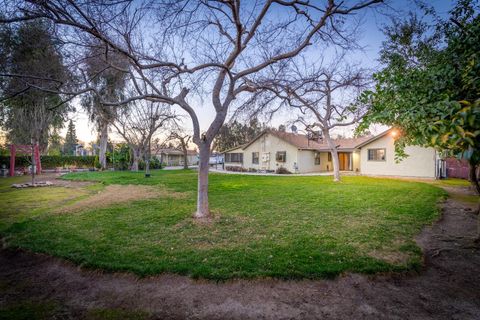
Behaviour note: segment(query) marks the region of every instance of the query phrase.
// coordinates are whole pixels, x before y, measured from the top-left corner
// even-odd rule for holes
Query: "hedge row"
[[[42,168],[47,169],[51,169],[59,167],[73,166],[78,167],[84,167],[89,168],[94,167],[95,160],[95,156],[41,156],[41,160]],[[27,167],[31,165],[31,157],[22,155],[15,158],[15,167],[18,168]],[[10,166],[10,156],[0,156],[0,165],[5,165],[8,169]]]

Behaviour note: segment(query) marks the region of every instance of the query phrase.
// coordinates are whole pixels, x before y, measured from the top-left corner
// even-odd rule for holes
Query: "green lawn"
[[[199,223],[190,218],[195,208],[196,172],[182,171],[154,171],[150,179],[143,178],[143,173],[119,172],[68,174],[65,179],[98,181],[93,186],[70,188],[59,187],[28,190],[9,189],[12,179],[0,180],[0,230],[9,246],[20,247],[68,259],[84,266],[119,271],[130,271],[143,276],[167,272],[214,279],[223,279],[245,277],[316,278],[332,277],[346,271],[367,273],[404,270],[419,267],[422,255],[413,238],[423,227],[438,218],[437,201],[446,194],[437,187],[425,183],[351,176],[343,177],[342,183],[333,183],[330,177],[308,176],[251,176],[210,174],[210,202],[215,218],[212,223]],[[67,211],[73,203],[105,191],[111,184],[132,185],[149,185],[149,189],[161,191],[157,197],[78,210]]]

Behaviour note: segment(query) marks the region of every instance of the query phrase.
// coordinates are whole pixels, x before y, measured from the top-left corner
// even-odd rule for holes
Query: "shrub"
[[[156,157],[151,157],[150,162],[150,168],[153,169],[161,169],[162,167],[160,160]]]
[[[238,172],[248,172],[248,169],[242,168],[244,167],[236,166],[227,166],[226,165],[225,170],[229,171]]]
[[[102,168],[101,167],[101,165],[99,161],[99,156],[97,156],[99,155],[95,156],[94,163],[94,167],[98,169]]]
[[[277,168],[276,173],[279,174],[291,174],[291,172],[287,169],[286,168],[281,166],[282,167]]]
[[[54,155],[50,156],[46,155],[41,157],[41,162],[42,168],[47,169],[52,169],[57,167],[61,167],[72,166],[79,167],[90,168],[94,167],[95,156],[72,156],[68,155],[60,156]],[[18,155],[15,159],[15,167],[18,168],[27,167],[31,164],[31,160],[30,156],[26,155]],[[0,156],[0,165],[5,164],[8,169],[10,166],[10,156]]]

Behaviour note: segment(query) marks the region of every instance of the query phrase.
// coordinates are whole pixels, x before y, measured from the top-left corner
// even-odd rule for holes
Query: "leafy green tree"
[[[5,130],[7,139],[10,143],[21,144],[39,143],[42,151],[46,150],[50,133],[63,126],[63,120],[70,107],[65,104],[60,104],[61,100],[60,96],[49,91],[58,91],[67,79],[67,73],[62,61],[57,44],[53,40],[51,28],[48,24],[42,21],[22,23],[18,28],[4,29],[0,32],[0,53],[2,57],[0,65],[0,72],[5,75],[0,84],[0,92],[2,99],[0,106],[0,113],[1,125]],[[28,78],[17,77],[23,74],[29,74]]]
[[[64,149],[64,153],[67,155],[73,155],[75,154],[75,150],[77,143],[76,131],[75,126],[72,120],[71,119],[68,125],[67,131],[65,139]]]
[[[396,21],[393,26],[385,30],[387,38],[381,52],[381,61],[386,67],[375,75],[376,85],[375,90],[365,93],[363,98],[371,104],[371,108],[360,129],[364,129],[373,123],[381,123],[398,128],[402,132],[396,143],[397,158],[407,157],[404,151],[405,144],[410,144],[433,147],[445,153],[468,159],[470,166],[470,180],[480,194],[480,188],[478,180],[480,160],[480,23],[478,0],[460,0],[450,14],[449,19],[444,21],[436,19],[435,25],[430,25],[412,15],[405,21]],[[479,239],[480,237],[480,219],[479,221]]]
[[[254,138],[267,128],[264,124],[261,124],[255,117],[247,123],[242,123],[235,120],[230,122],[223,125],[215,139],[213,149],[217,151],[222,151],[230,149],[239,146],[248,142]]]
[[[116,107],[102,104],[100,100],[115,101],[120,100],[123,96],[123,91],[126,85],[126,73],[118,70],[119,68],[123,69],[127,69],[127,64],[123,56],[97,40],[93,43],[86,56],[85,61],[88,76],[93,79],[91,85],[95,88],[99,95],[92,93],[85,94],[82,100],[82,104],[89,115],[92,122],[95,123],[99,138],[99,161],[101,170],[105,170],[107,165],[106,154],[107,150],[109,126],[116,118],[117,113]]]
[[[59,130],[55,128],[52,132],[49,137],[48,148],[48,155],[57,155],[57,156],[61,155],[62,151],[62,145],[63,139],[60,135],[58,131]]]
[[[119,143],[121,144],[117,144],[112,148],[113,152],[107,152],[107,158],[108,162],[112,163],[114,168],[117,170],[127,170],[130,164],[131,153],[131,149],[127,143]]]
[[[387,40],[384,44],[381,53],[381,61],[385,64],[385,68],[375,75],[376,86],[374,91],[366,92],[364,97],[371,103],[372,107],[361,128],[365,128],[372,123],[382,123],[399,128],[403,133],[396,142],[398,159],[407,156],[402,150],[406,143],[434,147],[439,150],[467,158],[471,166],[471,180],[480,193],[477,173],[480,162],[480,80],[480,17],[475,13],[476,1],[460,1],[451,13],[450,20],[440,22],[432,28],[412,15],[409,19],[386,29]]]

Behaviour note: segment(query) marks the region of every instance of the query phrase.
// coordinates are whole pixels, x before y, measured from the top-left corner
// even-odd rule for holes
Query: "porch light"
[[[394,130],[391,131],[390,134],[393,138],[397,137],[399,134],[399,132],[398,131],[394,129]]]

